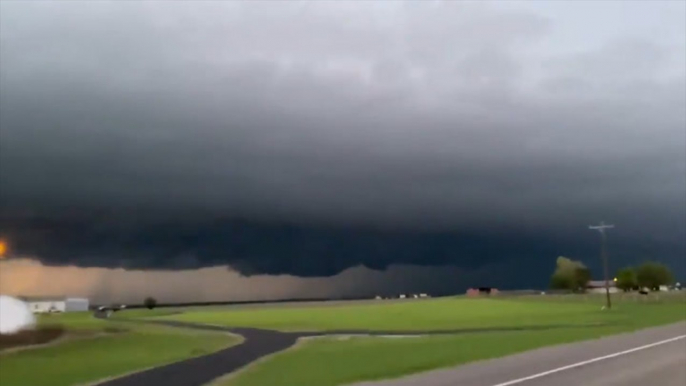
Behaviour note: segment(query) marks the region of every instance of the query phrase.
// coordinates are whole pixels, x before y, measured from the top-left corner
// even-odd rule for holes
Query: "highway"
[[[686,322],[588,341],[540,349],[502,358],[478,362],[449,369],[432,371],[394,380],[358,383],[353,386],[557,386],[686,386]]]

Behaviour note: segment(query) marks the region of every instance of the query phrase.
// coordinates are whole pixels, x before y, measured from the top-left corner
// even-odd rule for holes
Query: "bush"
[[[156,307],[157,303],[156,299],[152,297],[148,297],[144,299],[144,306],[150,310],[154,309]]]

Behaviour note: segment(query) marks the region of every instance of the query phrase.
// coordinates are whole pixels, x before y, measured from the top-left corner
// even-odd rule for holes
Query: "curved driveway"
[[[223,331],[241,335],[245,338],[242,343],[205,356],[193,358],[132,374],[100,383],[99,386],[150,386],[154,385],[175,386],[201,386],[219,377],[236,370],[262,357],[291,347],[301,335],[264,330],[243,328],[232,329],[210,326],[183,325],[182,327],[218,331]],[[172,322],[165,323],[166,325],[182,326]]]

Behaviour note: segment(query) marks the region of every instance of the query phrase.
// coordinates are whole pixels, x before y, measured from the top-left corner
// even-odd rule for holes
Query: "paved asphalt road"
[[[503,358],[479,362],[445,370],[438,370],[389,381],[359,383],[353,386],[552,386],[686,386],[686,333],[686,321],[676,324],[584,342],[540,349]]]

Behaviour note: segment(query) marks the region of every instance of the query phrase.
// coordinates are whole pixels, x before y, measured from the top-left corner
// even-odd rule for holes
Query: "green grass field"
[[[471,328],[552,325],[561,324],[580,324],[597,323],[603,316],[596,305],[580,303],[568,304],[525,302],[489,299],[447,298],[409,302],[373,302],[348,306],[275,308],[201,311],[196,310],[191,312],[160,317],[164,319],[237,327],[253,327],[286,331],[351,330],[444,330]]]
[[[48,346],[0,354],[0,386],[61,386],[90,384],[95,381],[211,352],[238,342],[238,338],[220,334],[130,322],[131,319],[174,320],[239,327],[257,327],[289,331],[342,330],[413,331],[500,328],[552,327],[546,330],[521,331],[468,332],[452,335],[412,338],[349,338],[331,337],[303,340],[294,349],[277,354],[215,383],[222,386],[273,386],[300,385],[333,386],[364,380],[387,378],[515,353],[544,346],[593,338],[686,319],[686,293],[648,296],[614,295],[615,307],[610,311],[602,311],[603,296],[593,295],[506,297],[472,299],[463,297],[401,301],[380,301],[297,304],[251,307],[225,307],[120,311],[109,321],[97,320],[87,313],[63,314],[40,316],[39,326],[63,325],[71,332],[63,339]]]
[[[276,355],[223,380],[219,380],[212,385],[231,386],[273,386],[297,384],[303,386],[331,386],[366,380],[390,378],[437,368],[452,366],[476,360],[498,357],[545,346],[590,339],[652,326],[686,320],[686,295],[647,300],[616,296],[616,305],[612,311],[601,311],[602,297],[596,296],[537,297],[497,300],[443,299],[435,302],[445,307],[452,306],[460,310],[452,314],[454,326],[469,327],[474,321],[473,315],[467,315],[471,309],[501,321],[483,319],[483,325],[518,326],[531,324],[531,320],[521,315],[522,310],[533,310],[540,319],[538,324],[567,321],[580,327],[533,331],[473,333],[456,335],[398,339],[378,338],[353,338],[342,340],[333,337],[306,340],[293,349]],[[422,328],[449,325],[447,311],[440,314],[440,318],[414,317],[409,309],[426,310],[436,305],[405,304],[405,316],[423,322]],[[604,324],[600,326],[583,326],[590,321]],[[329,326],[331,322],[324,324],[320,318],[316,326]],[[490,307],[500,311],[485,311]],[[406,325],[391,321],[393,325]],[[558,307],[567,307],[568,312]],[[261,326],[264,319],[258,319]]]
[[[212,352],[236,343],[240,340],[229,335],[131,323],[120,323],[104,321],[93,318],[90,313],[68,313],[39,317],[39,325],[57,324],[66,327],[68,332],[65,338],[47,346],[0,354],[0,386],[65,386],[87,384],[100,379],[111,377]],[[69,331],[73,332],[76,338],[69,338]]]

